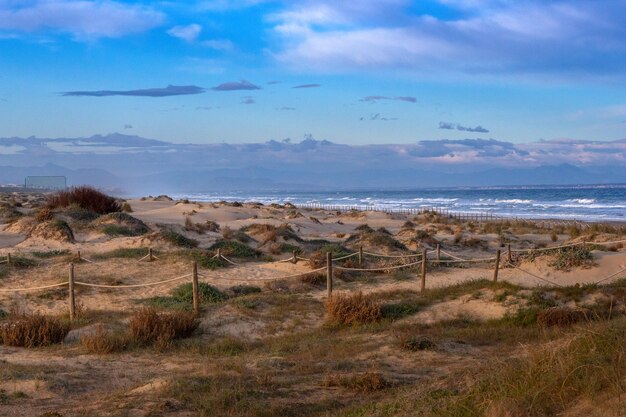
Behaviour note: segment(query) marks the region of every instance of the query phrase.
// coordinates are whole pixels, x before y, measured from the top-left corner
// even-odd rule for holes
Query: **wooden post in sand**
[[[198,279],[197,262],[193,262],[192,265],[192,282],[193,304],[193,310],[195,314],[199,314],[199,298],[198,283]]]
[[[436,260],[439,261],[440,261],[441,256],[441,249],[440,244],[437,244],[436,247]]]
[[[363,247],[361,246],[359,246],[358,257],[358,262],[359,268],[363,268]]]
[[[216,258],[219,260],[223,259],[222,258],[221,252],[221,248],[218,248],[217,251]]]
[[[424,247],[422,253],[421,274],[421,281],[420,290],[421,292],[425,291],[426,279],[427,256],[427,251]]]
[[[511,247],[511,243],[507,244],[507,262],[510,263],[512,262],[512,256]]]
[[[71,321],[75,318],[75,304],[74,281],[74,263],[69,263],[69,274],[68,278],[69,288],[69,315]]]
[[[327,252],[327,294],[328,298],[332,297],[333,285],[333,265],[332,252],[328,251],[330,252]]]
[[[10,266],[11,266],[12,262],[11,254],[9,251],[7,254],[7,265]]]
[[[501,252],[499,248],[496,252],[496,256],[495,263],[493,281],[497,283],[498,277],[499,268]]]
[[[295,249],[293,252],[293,255],[292,260],[293,264],[297,264],[297,254]]]
[[[149,248],[148,253],[148,261],[151,262],[154,260],[153,252],[152,248]]]

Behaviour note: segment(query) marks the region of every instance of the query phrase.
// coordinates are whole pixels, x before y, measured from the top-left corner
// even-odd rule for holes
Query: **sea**
[[[534,219],[558,219],[597,222],[613,221],[626,222],[626,184],[610,185],[489,187],[438,188],[406,190],[393,190],[313,191],[309,192],[293,191],[244,192],[212,193],[190,193],[172,196],[176,198],[187,198],[197,201],[230,201],[270,203],[315,204],[396,210],[415,208],[433,208],[461,213],[491,213],[495,216]]]

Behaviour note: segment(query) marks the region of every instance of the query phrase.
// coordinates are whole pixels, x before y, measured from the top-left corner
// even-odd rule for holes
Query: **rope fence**
[[[424,247],[422,254],[390,255],[366,252],[360,246],[359,251],[333,259],[331,251],[327,253],[326,265],[309,271],[275,277],[237,278],[201,275],[204,278],[221,281],[244,282],[266,282],[303,277],[326,271],[328,297],[332,295],[334,275],[333,269],[351,272],[386,272],[408,268],[420,265],[421,290],[425,291],[427,263],[439,264],[488,263],[493,262],[493,281],[497,283],[499,270],[501,266],[500,257],[502,252],[498,249],[495,257],[465,259],[443,250],[437,245],[436,249],[428,250]],[[75,286],[109,289],[130,289],[157,286],[182,280],[191,277],[193,294],[194,311],[199,313],[198,277],[197,262],[192,263],[192,272],[172,278],[154,282],[138,284],[126,284],[112,285],[75,281],[74,263],[69,263],[69,279],[63,282],[42,286],[22,288],[0,288],[0,293],[11,293],[44,290],[68,285],[69,291],[70,319],[75,317],[75,297],[74,290]],[[417,260],[403,264],[370,268],[363,267],[364,256],[390,259]],[[548,278],[522,268],[512,262],[510,256],[512,252],[509,245],[508,251],[509,259],[504,262],[504,266],[508,266],[534,278],[540,280],[556,287],[564,286]],[[606,245],[626,242],[626,239],[617,241],[600,243],[588,242],[580,242],[541,249],[545,250],[551,250],[587,244],[595,244]],[[334,265],[335,262],[351,258],[358,255],[359,267],[350,267],[339,265]],[[298,260],[310,261],[310,258],[299,257],[294,250],[293,257],[275,262],[279,263],[290,262],[296,264]],[[594,284],[599,284],[622,274],[626,268],[622,269],[598,280]],[[212,259],[221,259],[234,266],[242,266],[225,257],[219,249]],[[157,260],[150,247],[147,254],[138,261],[152,261]],[[77,260],[95,264],[94,262],[85,258],[78,252]],[[11,266],[11,254],[7,254],[7,259],[0,262],[0,264],[7,263]],[[428,253],[436,252],[436,259],[428,258]],[[452,259],[441,259],[441,253],[451,258]]]

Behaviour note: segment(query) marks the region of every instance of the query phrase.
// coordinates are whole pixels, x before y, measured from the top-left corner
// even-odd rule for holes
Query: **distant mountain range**
[[[462,186],[602,184],[626,182],[626,140],[605,142],[561,140],[517,144],[490,139],[480,139],[421,141],[414,144],[366,145],[355,146],[338,144],[309,137],[294,143],[289,140],[242,144],[180,144],[115,133],[84,138],[0,138],[0,183],[21,184],[27,175],[65,175],[70,185],[89,184],[130,194],[203,192],[237,190],[242,191],[285,190],[396,189]]]

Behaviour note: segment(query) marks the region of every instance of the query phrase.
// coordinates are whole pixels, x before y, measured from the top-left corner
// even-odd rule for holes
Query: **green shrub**
[[[148,254],[148,248],[120,248],[110,251],[96,254],[92,255],[93,259],[101,260],[117,258],[142,258]],[[152,252],[156,256],[160,253],[157,251]]]
[[[31,255],[37,258],[43,259],[47,259],[55,257],[63,256],[71,254],[69,250],[62,249],[64,250],[59,250],[39,251],[35,251],[31,252]]]
[[[209,251],[202,249],[192,249],[188,250],[182,251],[183,256],[197,263],[199,267],[212,270],[225,267],[227,266],[227,263],[221,259],[214,258],[215,254]]]
[[[206,283],[199,282],[198,288],[199,300],[203,303],[213,303],[223,301],[228,297],[215,287]],[[173,297],[181,301],[192,303],[193,298],[192,285],[191,283],[187,283],[181,285],[174,289],[172,293]]]
[[[38,262],[36,260],[26,257],[13,255],[11,258],[11,266],[19,268],[27,268],[34,267],[38,266]]]
[[[123,226],[112,224],[108,224],[103,226],[101,230],[105,235],[112,236],[137,236],[130,228]]]
[[[147,300],[147,304],[148,304],[154,307],[178,310],[191,310],[193,303],[193,298],[192,283],[186,283],[177,287],[171,292],[172,296],[163,296],[153,297]],[[199,303],[206,304],[215,303],[223,301],[227,299],[227,296],[222,292],[216,288],[208,284],[200,282],[198,287]]]
[[[167,242],[175,246],[189,248],[193,248],[197,247],[199,243],[197,240],[188,238],[181,234],[171,230],[164,230],[160,232],[162,238]]]
[[[222,254],[226,256],[231,256],[237,258],[258,258],[264,255],[261,252],[250,247],[244,244],[237,241],[229,240],[221,240],[213,244],[210,248],[209,246],[209,251],[215,251],[220,248]]]
[[[590,250],[584,246],[576,246],[572,247],[567,247],[558,249],[556,255],[557,256],[555,260],[548,265],[558,270],[567,271],[574,267],[591,267],[594,263],[594,257]]]
[[[240,296],[258,293],[262,292],[261,288],[255,286],[243,285],[235,285],[237,286],[230,287],[229,290],[231,292],[236,296]]]

